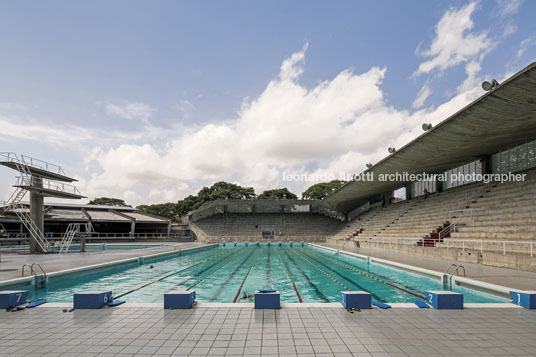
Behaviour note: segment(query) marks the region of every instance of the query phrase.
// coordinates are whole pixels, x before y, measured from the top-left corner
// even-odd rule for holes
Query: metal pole
[[[507,242],[503,241],[503,255],[505,255],[505,243]]]
[[[481,239],[481,253],[483,253],[483,242]]]

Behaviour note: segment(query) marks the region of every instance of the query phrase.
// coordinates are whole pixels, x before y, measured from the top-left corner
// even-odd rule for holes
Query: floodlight
[[[388,152],[392,154],[397,150],[393,147],[389,147],[391,148],[388,148]]]
[[[496,88],[499,84],[496,79],[492,79],[490,82],[486,81],[485,80],[482,84],[482,88],[486,91],[489,91]]]
[[[430,123],[423,123],[422,125],[422,129],[425,131],[427,131],[431,129],[432,129],[432,124]]]
[[[371,163],[367,163],[366,166],[366,167],[370,169],[373,165]]]

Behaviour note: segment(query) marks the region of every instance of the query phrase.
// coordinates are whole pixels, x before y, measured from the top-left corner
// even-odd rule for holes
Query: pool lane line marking
[[[306,279],[310,286],[312,286],[317,296],[325,302],[329,302],[329,300],[307,274],[296,262],[292,256],[290,256],[286,250],[283,250],[283,252],[294,265],[296,268],[303,276]]]
[[[315,264],[310,261],[301,254],[300,254],[295,251],[292,251],[306,261],[329,278],[334,282],[338,284],[348,291],[352,291],[350,288],[335,278],[320,268]]]
[[[210,277],[211,276],[216,272],[232,261],[234,260],[229,260],[223,264],[204,277],[198,280],[198,281],[187,288],[186,287],[186,291],[188,291]],[[234,253],[227,257],[229,257],[235,254],[235,253]],[[222,261],[226,259],[225,257]],[[237,253],[239,252],[235,252]]]
[[[255,249],[252,249],[250,253],[245,255],[247,256],[241,261],[234,269],[223,283],[219,284],[220,285],[218,289],[215,294],[211,297],[209,301],[212,302],[218,298],[220,296],[224,289],[242,267],[251,257],[256,251]],[[247,252],[247,249],[243,250]]]
[[[237,300],[245,282],[257,259],[259,255],[260,250],[258,250],[256,255],[245,276],[241,283],[236,295],[235,296],[233,300],[233,303],[236,303]]]
[[[400,287],[374,276],[370,274],[357,269],[335,260],[330,257],[323,257],[326,258],[330,258],[330,261],[360,274],[379,282],[395,288],[419,298],[426,300],[425,296],[414,293],[406,289]],[[316,256],[322,256],[320,255],[316,254],[318,255]]]
[[[218,264],[229,258],[238,254],[241,253],[240,250],[238,250],[228,255],[222,259],[204,268],[200,271],[194,274],[194,275],[183,280],[173,285],[176,286],[181,286],[191,280],[210,270],[210,269],[214,267]],[[167,291],[171,291],[174,289],[171,289]]]
[[[297,296],[300,303],[302,303],[303,302],[301,297],[297,289],[294,281],[291,275],[283,261],[279,252],[279,248],[276,248],[276,252],[282,265],[284,268],[292,284],[294,290]]]
[[[223,252],[221,253],[213,256],[209,258],[207,258],[199,262],[189,266],[185,268],[167,275],[156,280],[152,281],[134,289],[132,289],[122,294],[113,297],[114,300],[134,292],[151,285],[157,282],[161,281],[170,277],[177,274],[194,267],[207,262],[220,256],[227,253]],[[234,255],[230,253],[227,257],[231,255]],[[223,258],[222,260],[226,259],[227,258]]]
[[[271,289],[273,288],[271,282],[272,281],[271,276],[271,247],[269,246],[267,247],[268,251],[267,249],[266,271],[266,283],[264,289]]]
[[[377,300],[385,302],[385,301],[373,292],[371,292],[363,288],[359,283],[355,281],[351,278],[343,274],[335,269],[330,267],[320,260],[305,253],[303,248],[299,248],[299,249],[303,254],[309,258],[322,266],[333,273],[339,276],[343,279],[350,282],[351,283],[357,287],[360,291],[364,291],[369,292],[374,299]]]

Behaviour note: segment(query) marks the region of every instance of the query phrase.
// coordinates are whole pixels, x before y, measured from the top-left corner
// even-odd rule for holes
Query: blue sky
[[[282,182],[283,173],[333,174],[361,172],[366,162],[375,162],[385,156],[387,146],[401,146],[419,134],[421,122],[438,122],[484,93],[479,86],[482,79],[506,78],[536,60],[536,27],[533,20],[536,4],[532,1],[350,1],[346,2],[294,1],[230,1],[101,1],[83,2],[61,1],[0,1],[0,150],[17,152],[59,163],[80,180],[80,189],[90,197],[105,195],[121,197],[134,204],[175,201],[218,179],[254,186],[258,193],[267,188],[288,186],[298,194],[312,182]],[[7,196],[14,174],[6,169],[0,171],[0,195]]]

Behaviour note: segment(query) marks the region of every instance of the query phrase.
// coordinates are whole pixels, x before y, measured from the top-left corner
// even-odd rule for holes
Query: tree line
[[[244,187],[234,184],[221,181],[216,183],[209,187],[204,187],[195,195],[190,195],[183,199],[176,202],[172,202],[148,205],[139,205],[136,208],[144,212],[168,218],[176,222],[180,222],[180,218],[207,202],[218,200],[233,199],[245,200],[250,199],[277,199],[281,200],[290,199],[298,199],[297,195],[291,192],[286,188],[280,188],[267,190],[258,195],[255,192],[253,187]],[[311,186],[301,194],[302,199],[323,199],[343,185],[346,181],[336,180],[328,182],[315,184]],[[101,197],[90,201],[89,204],[114,206],[131,207],[124,200],[113,198]]]

